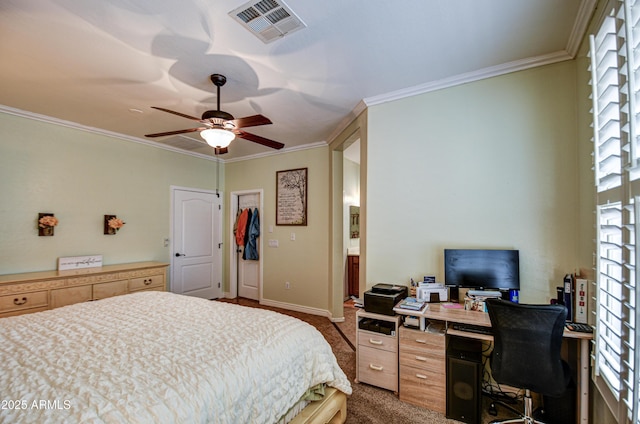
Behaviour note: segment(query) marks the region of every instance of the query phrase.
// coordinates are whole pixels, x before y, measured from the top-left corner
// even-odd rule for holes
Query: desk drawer
[[[34,292],[3,296],[0,297],[0,313],[15,311],[48,306],[48,295],[47,291],[40,291],[38,292]]]
[[[160,274],[161,275],[154,275],[146,277],[135,278],[130,280],[129,285],[129,291],[133,291],[140,290],[149,289],[153,288],[157,290],[160,288],[160,290],[164,290],[164,276]]]
[[[446,338],[444,334],[439,334],[429,333],[422,331],[409,329],[402,327],[400,329],[400,345],[403,347],[417,349],[421,351],[426,355],[440,354],[444,355],[445,349]]]
[[[397,352],[398,348],[398,342],[396,336],[389,336],[379,333],[358,330],[358,343],[359,347],[369,347],[383,350],[393,352]]]
[[[365,346],[358,346],[358,381],[371,384],[380,387],[390,390],[398,391],[398,366],[397,355],[393,352],[389,352]]]
[[[411,367],[404,365],[400,365],[399,392],[399,400],[445,414],[446,406],[446,385],[445,370],[441,373],[434,373]]]
[[[444,375],[446,369],[445,354],[444,348],[440,352],[422,349],[400,345],[399,361],[400,365],[405,365],[419,369],[426,370],[432,372],[441,373]]]

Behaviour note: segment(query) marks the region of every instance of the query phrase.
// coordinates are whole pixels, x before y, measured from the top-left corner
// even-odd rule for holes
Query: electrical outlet
[[[293,241],[297,240],[296,239],[296,235],[295,232],[292,232],[290,236],[290,240]]]
[[[275,248],[279,247],[279,243],[277,239],[269,239],[268,242],[268,246],[271,247],[275,247]]]
[[[163,241],[164,247],[168,247],[169,245],[169,238],[164,238]]]
[[[288,282],[285,282],[285,289],[290,289],[290,282],[286,281]]]

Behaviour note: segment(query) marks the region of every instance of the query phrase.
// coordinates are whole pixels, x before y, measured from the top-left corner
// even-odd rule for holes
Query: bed
[[[345,395],[351,394],[351,387],[324,337],[312,326],[295,318],[270,311],[156,291],[149,291],[72,305],[48,311],[0,319],[0,422],[15,423],[197,423],[283,423],[308,404],[294,422],[306,422],[298,417],[325,415],[323,421],[334,415],[317,412],[319,404],[328,403],[331,409],[340,409],[333,421],[344,422]],[[305,392],[313,398],[323,391],[332,402],[303,400]]]

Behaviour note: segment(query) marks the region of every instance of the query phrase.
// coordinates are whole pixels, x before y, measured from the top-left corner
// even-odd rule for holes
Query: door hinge
[[[220,249],[222,247],[223,243],[218,243],[218,248]]]
[[[218,288],[221,288],[221,284],[222,283],[218,282]]]

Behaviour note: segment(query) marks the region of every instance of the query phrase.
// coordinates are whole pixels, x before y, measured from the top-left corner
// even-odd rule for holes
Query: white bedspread
[[[314,327],[297,319],[270,311],[160,292],[144,292],[74,305],[45,312],[0,319],[0,422],[5,423],[231,423],[272,423],[278,420],[310,386],[324,382],[346,393],[351,394],[350,382],[339,367],[328,343]]]

